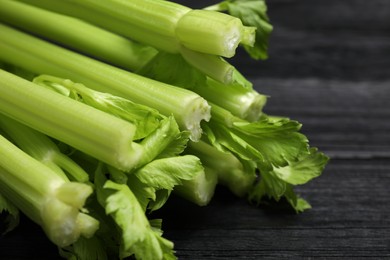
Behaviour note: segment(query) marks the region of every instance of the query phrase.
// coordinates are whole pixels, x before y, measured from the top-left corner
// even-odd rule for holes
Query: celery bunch
[[[59,247],[61,256],[72,259],[108,259],[134,256],[138,259],[174,259],[174,243],[162,237],[161,220],[149,220],[148,213],[162,207],[173,193],[204,207],[212,198],[217,184],[226,186],[235,194],[258,204],[271,200],[277,202],[284,198],[297,213],[310,208],[310,204],[294,192],[294,186],[303,184],[320,175],[329,159],[325,155],[309,145],[307,138],[300,132],[301,123],[285,118],[273,117],[262,112],[268,97],[256,91],[249,80],[224,59],[234,56],[236,49],[241,45],[253,59],[267,59],[268,37],[272,29],[266,13],[265,0],[229,0],[198,10],[167,1],[153,0],[62,1],[58,0],[26,1],[0,0],[0,194],[0,210],[8,212],[8,231],[17,225],[19,210],[41,226],[53,243]]]

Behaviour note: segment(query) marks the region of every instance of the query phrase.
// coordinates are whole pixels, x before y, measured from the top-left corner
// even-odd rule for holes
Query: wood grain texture
[[[211,204],[206,207],[198,207],[174,196],[162,210],[155,213],[151,217],[162,217],[166,237],[174,241],[179,259],[358,259],[390,259],[390,209],[389,205],[390,167],[390,0],[351,0],[347,1],[331,0],[269,0],[268,4],[270,17],[275,28],[270,45],[270,58],[266,61],[257,62],[249,59],[240,51],[238,57],[230,61],[253,81],[255,88],[261,92],[271,96],[265,110],[269,114],[285,116],[300,121],[303,125],[302,131],[308,136],[313,146],[317,146],[331,157],[331,161],[321,177],[297,189],[302,196],[310,202],[313,208],[305,213],[297,215],[283,208],[258,208],[241,199],[234,196],[223,187],[219,187]],[[57,252],[38,227],[23,217],[22,225],[14,232],[0,238],[0,259],[58,259]],[[176,0],[197,8],[217,2],[205,0],[192,1]]]
[[[390,116],[390,103],[388,99],[390,95],[390,81],[350,81],[328,80],[313,78],[283,80],[281,79],[258,78],[253,80],[258,91],[270,96],[265,109],[266,113],[289,117],[302,123],[302,132],[308,135],[312,145],[321,147],[333,157],[342,158],[390,158],[390,125],[388,120]]]

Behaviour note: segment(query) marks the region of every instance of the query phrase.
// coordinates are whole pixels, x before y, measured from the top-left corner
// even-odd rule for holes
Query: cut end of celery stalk
[[[183,180],[181,185],[175,187],[174,192],[181,197],[194,203],[199,206],[204,206],[208,205],[214,195],[215,190],[218,180],[218,176],[212,169],[205,168],[203,172],[197,175],[194,179],[190,180]]]
[[[44,202],[41,210],[42,226],[49,239],[54,243],[60,247],[65,247],[77,241],[80,236],[91,237],[99,227],[99,222],[95,219],[81,212],[87,198],[92,192],[92,188],[85,184],[69,182],[70,183],[65,183],[53,191],[53,196]]]
[[[255,43],[256,39],[255,35],[256,31],[257,28],[255,27],[243,26],[242,31],[241,44],[244,45],[251,47],[253,47]]]
[[[215,55],[207,54],[191,50],[183,46],[180,49],[180,53],[185,60],[191,65],[209,77],[215,80],[224,84],[229,84],[233,82],[233,74],[235,70],[234,66],[233,66],[220,57]]]
[[[0,136],[0,185],[2,193],[17,207],[27,216],[42,227],[50,240],[55,244],[61,247],[69,245],[77,241],[80,236],[91,236],[99,228],[99,223],[95,218],[81,216],[86,199],[93,193],[92,187],[86,184],[66,181],[55,172],[45,165],[27,154],[10,142],[5,137]]]
[[[247,96],[248,98],[249,99],[245,102],[243,99],[243,104],[248,104],[248,106],[244,108],[244,112],[241,116],[242,118],[247,120],[251,122],[257,121],[261,116],[263,113],[263,109],[266,104],[267,100],[267,96],[259,94],[256,92],[249,92]]]
[[[255,30],[245,27],[242,23],[240,19],[223,13],[206,10],[193,10],[187,13],[178,21],[176,29],[176,35],[182,45],[189,49],[200,52],[229,58],[234,56],[236,49],[241,42],[246,45],[250,43],[252,38],[254,39]]]
[[[213,172],[218,177],[218,183],[226,187],[237,196],[242,197],[246,195],[254,183],[256,176],[251,169],[246,169],[239,159],[231,153],[223,152],[209,144],[201,141],[196,143],[190,141],[188,148],[188,152],[197,156],[201,161],[205,169],[209,172]]]
[[[189,115],[183,117],[182,127],[190,132],[190,139],[195,142],[201,139],[202,131],[200,123],[203,120],[207,122],[211,119],[211,106],[203,98],[199,96],[192,100],[191,104],[186,112],[183,111],[185,115]]]

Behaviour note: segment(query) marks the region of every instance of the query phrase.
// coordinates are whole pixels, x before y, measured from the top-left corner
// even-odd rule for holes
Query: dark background
[[[298,215],[282,209],[256,208],[243,199],[236,198],[223,188],[219,188],[211,204],[206,207],[197,207],[175,196],[156,216],[164,218],[165,237],[175,242],[175,248],[180,259],[253,259],[312,258],[319,259],[346,258],[350,259],[363,258],[381,259],[390,257],[390,134],[390,17],[390,0],[268,0],[269,14],[274,30],[270,42],[269,59],[265,61],[252,61],[241,50],[231,62],[245,75],[251,79],[258,91],[271,96],[265,110],[270,114],[287,116],[303,123],[302,131],[308,136],[312,146],[317,146],[332,158],[322,176],[308,184],[298,188],[299,193],[312,204],[313,209]],[[38,227],[23,218],[21,226],[14,232],[0,239],[0,259],[54,259],[57,255],[56,248],[49,243]],[[178,1],[195,8],[210,5],[216,1]]]

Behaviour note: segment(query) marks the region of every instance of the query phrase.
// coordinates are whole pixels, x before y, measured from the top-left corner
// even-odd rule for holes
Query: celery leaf
[[[269,171],[260,168],[261,179],[252,189],[249,196],[250,200],[261,204],[262,199],[266,197],[279,201],[283,196],[296,212],[301,212],[310,207],[309,203],[294,193],[293,185],[301,185],[306,183],[321,174],[329,158],[315,148],[311,148],[309,154],[305,154],[294,161],[290,161],[288,165],[283,167],[273,167],[273,169]]]
[[[59,252],[60,256],[69,260],[75,260],[79,259],[88,260],[105,260],[109,259],[105,250],[106,249],[101,240],[100,240],[95,236],[88,239],[81,236],[76,242],[69,246],[64,248],[59,248]]]
[[[328,157],[322,153],[318,152],[316,148],[311,148],[309,154],[303,156],[296,161],[290,162],[289,166],[279,167],[274,167],[273,171],[275,175],[280,179],[284,181],[293,185],[301,185],[306,183],[310,180],[314,178],[319,176],[322,172],[325,166],[328,161]]]
[[[277,121],[271,121],[266,118],[255,122],[247,123],[235,122],[233,131],[248,143],[252,145],[255,149],[261,153],[264,159],[260,163],[263,167],[280,166],[285,166],[291,161],[295,160],[302,154],[308,154],[308,140],[304,135],[298,132],[301,126],[298,122],[285,119]]]
[[[214,105],[214,118],[204,128],[208,142],[221,151],[232,153],[243,161],[256,162],[259,175],[259,181],[248,190],[250,200],[259,203],[265,198],[269,198],[279,201],[283,196],[297,212],[303,211],[304,209],[309,208],[309,204],[297,196],[292,189],[293,185],[298,185],[303,184],[320,175],[329,159],[323,154],[318,152],[316,148],[310,148],[308,142],[307,137],[300,132],[301,124],[295,121],[284,118],[268,117],[264,115],[260,120],[253,122],[249,122],[233,116]]]
[[[173,243],[161,237],[161,232],[156,232],[149,222],[142,207],[134,194],[126,184],[119,184],[105,178],[101,171],[95,178],[97,189],[99,203],[105,208],[106,214],[111,216],[119,229],[121,234],[120,258],[122,259],[133,255],[138,259],[162,259],[165,254],[173,258]]]
[[[267,6],[265,0],[227,0],[211,6],[205,9],[219,11],[224,11],[231,15],[240,19],[245,26],[255,27],[256,29],[255,43],[254,46],[244,46],[245,49],[252,58],[257,59],[268,59],[268,44],[270,35],[274,27],[269,23],[269,18],[267,14]]]
[[[151,189],[153,189],[155,194],[154,200],[150,200],[149,209],[154,210],[158,209],[165,203],[175,186],[181,185],[183,180],[190,180],[195,178],[200,174],[202,174],[204,170],[199,159],[192,155],[184,155],[182,156],[172,157],[154,160],[138,170],[134,174],[140,181],[142,183]],[[139,191],[144,193],[149,191],[144,189],[144,190]]]
[[[248,46],[244,46],[245,50],[249,53],[252,58],[257,59],[264,59],[268,58],[268,48],[269,36],[273,29],[272,25],[269,23],[269,19],[267,13],[267,8],[265,0],[230,0],[227,5],[228,7],[228,13],[232,15],[241,19],[244,25],[248,26],[252,26],[257,28],[256,33],[256,38],[255,43],[253,47]]]

